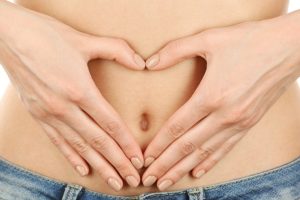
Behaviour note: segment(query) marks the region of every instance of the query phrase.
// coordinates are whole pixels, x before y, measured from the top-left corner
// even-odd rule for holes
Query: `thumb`
[[[168,43],[155,54],[146,60],[146,67],[151,70],[157,70],[166,68],[172,66],[185,60],[185,59],[192,58],[198,56],[202,56],[200,57],[206,58],[205,46],[205,42],[204,38],[202,34],[198,34],[194,35],[180,38],[175,40],[173,40]]]
[[[145,68],[145,62],[143,58],[132,49],[128,43],[124,40],[120,38],[112,37],[105,37],[89,36],[87,40],[85,45],[87,49],[86,49],[85,53],[87,57],[86,59],[89,60],[95,59],[99,58],[107,60],[115,61],[120,64],[121,64],[130,69],[139,70],[144,70]]]

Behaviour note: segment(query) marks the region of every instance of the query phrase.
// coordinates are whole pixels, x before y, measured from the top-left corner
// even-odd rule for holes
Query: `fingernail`
[[[137,187],[139,183],[137,179],[133,176],[126,176],[126,180],[127,182],[130,186]]]
[[[158,179],[154,176],[149,176],[143,181],[143,185],[146,186],[150,186]]]
[[[81,176],[83,176],[87,175],[87,170],[82,166],[78,165],[77,167],[76,165],[76,170],[78,171]]]
[[[158,187],[160,190],[164,190],[172,185],[174,183],[170,180],[169,179],[162,181],[158,186]]]
[[[139,55],[135,53],[134,56],[134,60],[137,65],[143,69],[145,68],[145,62],[143,58]]]
[[[159,60],[159,56],[160,55],[156,54],[152,56],[148,59],[147,59],[146,63],[146,67],[150,69],[151,68],[152,68],[156,65],[158,64]]]
[[[152,156],[148,157],[145,159],[145,161],[144,166],[147,167],[155,160],[154,157],[150,157]]]
[[[198,179],[199,178],[203,175],[205,174],[205,170],[201,169],[203,170],[199,170],[195,175]]]
[[[143,167],[143,163],[141,162],[139,158],[135,157],[133,157],[132,156],[131,161],[135,168],[139,169]]]
[[[118,191],[121,189],[121,186],[119,182],[114,178],[109,178],[108,181],[108,183],[110,186],[111,187],[115,190]]]

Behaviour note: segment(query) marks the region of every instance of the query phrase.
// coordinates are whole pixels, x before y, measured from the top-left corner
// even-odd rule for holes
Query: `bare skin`
[[[188,58],[202,56],[207,62],[207,69],[202,80],[190,99],[171,116],[158,132],[145,151],[145,166],[149,165],[148,159],[153,160],[143,176],[143,183],[147,186],[153,184],[153,180],[157,179],[157,185],[160,190],[164,190],[174,184],[193,169],[193,175],[198,178],[206,173],[233,148],[262,117],[286,90],[300,75],[300,56],[299,52],[300,46],[300,27],[297,22],[300,18],[300,12],[299,11],[271,19],[242,23],[226,27],[210,29],[196,34],[171,41],[147,60],[146,65],[150,70],[160,70],[165,69]],[[218,71],[224,71],[220,75]]]
[[[286,11],[286,1],[273,1],[261,3],[261,1],[251,1],[248,5],[236,3],[231,4],[219,3],[215,1],[192,1],[183,3],[176,1],[170,6],[171,1],[165,1],[161,3],[134,1],[129,5],[118,5],[122,2],[110,1],[96,6],[94,1],[87,2],[79,1],[73,4],[63,5],[58,1],[53,1],[46,5],[41,1],[17,1],[25,6],[55,17],[81,31],[97,35],[114,36],[125,38],[142,57],[147,58],[172,39],[198,32],[208,28],[229,25],[244,21],[278,16]],[[163,124],[192,94],[201,80],[205,70],[205,62],[201,59],[192,58],[161,72],[139,71],[132,71],[119,64],[107,61],[93,61],[89,63],[90,72],[99,90],[107,100],[117,111],[129,127],[134,137],[140,146],[144,150]],[[236,147],[213,168],[200,179],[195,179],[191,175],[187,175],[167,190],[171,190],[213,184],[248,175],[283,164],[300,155],[299,134],[299,119],[295,116],[300,116],[299,89],[294,82],[272,107],[268,113],[251,130]],[[93,171],[86,177],[80,177],[63,156],[46,136],[41,128],[31,117],[21,103],[11,86],[7,91],[1,103],[0,122],[0,155],[31,170],[36,171],[59,180],[77,183],[95,191],[111,194],[129,195],[158,190],[156,186],[146,187],[141,185],[137,188],[124,187],[121,191],[115,192],[105,183],[99,175]],[[180,20],[177,19],[173,11],[177,9]],[[125,17],[120,18],[114,17],[121,13]],[[215,18],[215,13],[219,13],[221,15]],[[270,3],[277,6],[269,7]],[[120,28],[124,23],[126,28]]]

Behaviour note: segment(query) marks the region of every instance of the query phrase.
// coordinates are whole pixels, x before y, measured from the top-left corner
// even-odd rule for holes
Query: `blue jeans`
[[[164,192],[144,193],[140,195],[132,196],[120,196],[91,191],[80,185],[62,182],[31,171],[0,157],[0,200],[11,200],[59,200],[123,200],[139,199],[148,200],[152,199],[167,200],[183,200],[187,199],[192,200],[238,200],[242,199],[251,200],[300,200],[300,157],[281,166],[252,175],[208,186],[191,188],[168,192]]]

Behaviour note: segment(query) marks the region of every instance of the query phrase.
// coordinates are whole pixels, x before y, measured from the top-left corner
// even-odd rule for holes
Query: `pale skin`
[[[77,31],[53,18],[14,5],[5,1],[1,1],[1,19],[8,18],[14,15],[14,20],[21,23],[1,34],[1,60],[12,82],[18,89],[19,95],[27,109],[41,126],[52,141],[80,174],[85,176],[89,171],[89,165],[94,168],[113,189],[118,190],[122,188],[123,183],[122,178],[127,180],[128,184],[135,187],[140,183],[140,177],[136,169],[143,167],[143,158],[141,150],[130,133],[126,125],[117,113],[103,97],[99,92],[90,75],[87,64],[89,60],[97,58],[115,61],[133,70],[141,70],[145,69],[145,63],[125,41],[119,38],[97,37]],[[9,21],[1,20],[2,27],[9,27]],[[22,24],[31,24],[26,31],[22,28]],[[15,35],[21,31],[22,35]]]
[[[210,169],[231,150],[234,146],[262,117],[289,85],[300,76],[300,41],[299,37],[300,27],[297,23],[300,17],[299,11],[286,15],[266,20],[247,22],[232,26],[207,30],[197,34],[181,38],[170,42],[147,60],[146,65],[149,70],[161,70],[169,67],[186,59],[199,56],[207,60],[207,70],[201,82],[189,100],[173,114],[161,128],[148,146],[144,153],[146,166],[149,166],[143,175],[143,184],[150,187],[157,179],[157,185],[160,190],[164,190],[175,183],[185,175],[191,171],[194,177],[199,178]]]
[[[94,118],[97,123],[89,119],[87,119],[85,124],[92,124],[83,130],[82,126],[75,128],[76,123],[71,123],[75,121],[66,121],[65,124],[71,124],[69,126],[71,129],[65,129],[57,123],[54,126],[58,126],[57,128],[62,131],[55,132],[45,127],[45,131],[66,156],[74,167],[78,165],[86,167],[88,169],[89,164],[100,172],[105,171],[105,174],[103,173],[101,174],[106,181],[109,177],[117,178],[118,184],[112,184],[112,188],[118,190],[122,188],[122,181],[121,178],[125,179],[130,174],[133,175],[139,182],[139,177],[132,165],[130,164],[130,159],[132,156],[138,156],[143,163],[143,158],[140,150],[135,141],[130,139],[131,137],[122,121],[96,90],[92,90],[93,88],[96,89],[88,73],[86,65],[89,59],[101,58],[101,59],[115,60],[126,67],[134,70],[144,69],[143,62],[139,62],[141,65],[136,65],[135,61],[132,59],[135,51],[131,49],[126,41],[112,38],[96,38],[95,37],[81,33],[57,21],[39,18],[39,26],[36,25],[32,30],[44,30],[42,34],[34,34],[33,31],[29,33],[34,35],[30,37],[36,36],[38,39],[42,35],[44,40],[43,40],[45,45],[38,46],[38,44],[34,43],[36,48],[32,51],[35,63],[43,63],[43,69],[50,69],[46,72],[47,76],[42,76],[43,73],[38,73],[40,69],[38,64],[32,65],[26,67],[30,67],[36,70],[35,72],[47,85],[53,84],[51,88],[56,88],[56,93],[44,93],[47,91],[45,88],[38,90],[29,83],[27,88],[32,90],[20,90],[20,94],[23,94],[24,97],[28,96],[29,98],[31,94],[40,94],[41,92],[44,92],[43,94],[53,95],[53,98],[59,95],[60,99],[55,98],[57,104],[50,103],[47,104],[42,104],[47,106],[41,108],[45,108],[46,111],[49,108],[56,109],[57,112],[47,112],[47,116],[51,116],[47,118],[77,120],[82,124],[83,119],[78,117],[77,113],[72,110],[72,114],[70,114],[71,108],[83,109],[87,114],[92,115],[94,113]],[[199,37],[192,41],[193,45],[190,45],[188,38],[182,42],[182,46],[177,45],[170,45],[174,47],[194,47],[191,49],[190,54],[185,54],[184,48],[170,48],[168,51],[165,51],[165,61],[162,56],[160,60],[162,61],[152,70],[157,70],[172,66],[174,64],[184,58],[193,57],[193,56],[202,56],[212,63],[212,59],[216,64],[208,64],[208,70],[201,84],[193,96],[193,99],[196,99],[195,103],[203,103],[202,98],[205,94],[209,96],[209,100],[213,100],[213,97],[216,102],[222,93],[224,95],[224,91],[217,93],[219,85],[226,87],[223,82],[217,84],[216,80],[223,81],[223,73],[221,78],[215,78],[218,73],[211,73],[214,68],[216,72],[220,71],[217,69],[224,65],[224,62],[229,63],[234,61],[228,59],[230,57],[230,53],[237,53],[231,49],[239,48],[237,40],[234,39],[239,38],[237,36],[243,37],[243,29],[252,30],[250,28],[238,29],[238,26],[232,28],[231,34],[227,34],[226,29],[218,29],[220,34],[218,34],[220,37],[226,33],[225,36],[228,37],[228,43],[226,43],[222,39],[218,41],[211,38],[217,38],[217,37],[213,37],[213,31],[205,33],[210,33],[206,35],[210,35],[210,40],[209,37],[201,39],[202,34],[197,34]],[[238,141],[243,134],[234,133],[235,132],[223,131],[220,128],[218,134],[215,134],[212,129],[213,127],[217,128],[216,121],[221,116],[221,108],[215,104],[208,107],[204,107],[204,104],[191,104],[190,106],[191,100],[186,103],[184,107],[177,111],[174,116],[178,115],[178,117],[173,117],[169,119],[178,119],[178,121],[169,121],[166,124],[171,125],[171,123],[179,123],[186,129],[205,116],[212,116],[205,121],[201,122],[201,129],[198,127],[197,134],[203,135],[201,133],[204,130],[212,131],[209,133],[205,137],[214,135],[219,137],[220,140],[216,140],[219,146],[227,138],[234,138],[226,140],[230,142],[224,143],[226,147],[226,143],[228,146],[233,146],[234,143]],[[104,141],[110,140],[112,143],[117,143],[122,147],[118,150],[117,146],[115,149],[113,144],[105,146],[105,148],[97,149],[97,145],[88,145],[89,151],[94,153],[87,153],[83,155],[80,155],[80,149],[79,152],[74,150],[77,149],[67,145],[62,138],[69,139],[70,141],[75,140],[75,135],[78,138],[78,135],[83,137],[88,135],[81,135],[87,132],[98,134],[100,131],[108,140],[101,140],[101,144],[106,144]],[[157,175],[158,178],[157,170],[159,169],[159,154],[162,153],[161,156],[165,155],[170,161],[181,160],[183,158],[178,155],[177,157],[169,157],[165,148],[154,148],[156,143],[158,145],[173,144],[175,150],[179,148],[175,146],[175,140],[171,138],[163,138],[163,129],[168,125],[163,126],[159,134],[148,147],[145,153],[145,157],[150,155],[158,159],[152,164],[142,177],[145,178],[146,175],[153,174]],[[183,165],[178,165],[178,167],[172,168],[169,171],[167,169],[164,176],[161,174],[158,183],[170,178],[174,182],[178,181],[180,177],[194,168],[198,172],[201,167],[201,164],[197,170],[195,167],[200,161],[199,157],[195,157],[185,155],[188,160]],[[110,130],[103,130],[100,127],[105,127],[105,125],[101,124],[102,121],[101,119],[111,119],[111,121],[118,122],[125,129],[118,129],[120,132],[110,131]],[[218,158],[218,160],[226,154],[216,152],[210,156],[202,164],[207,163],[210,164],[210,166],[206,165],[206,171],[214,165],[210,162],[215,160],[210,159],[209,158]],[[230,92],[236,93],[240,95],[244,95],[240,93],[237,93],[239,84],[244,85],[245,82],[241,82],[233,77],[224,82],[228,84],[228,82],[234,82],[237,87],[235,88],[232,87],[232,91],[225,91],[227,94]],[[213,51],[214,48],[220,53],[225,52],[226,45],[230,47],[235,40],[237,44],[236,48],[229,48],[228,56],[222,59],[218,56],[217,51]],[[69,50],[70,54],[65,53],[66,51],[63,51],[64,53],[60,53],[59,56],[66,56],[55,63],[49,59],[49,55],[58,56],[58,53],[61,48]],[[47,24],[47,27],[50,27],[53,32],[58,33],[59,38],[62,38],[63,40],[59,39],[57,41],[54,41],[53,37],[49,37],[47,39],[45,35],[48,35],[50,29],[46,29],[45,31],[43,26],[46,27],[44,24]],[[279,52],[286,52],[286,48],[291,49],[291,46],[274,49],[274,52],[270,52],[269,56],[285,55]],[[236,115],[231,115],[233,118],[227,119],[228,125],[231,124],[227,129],[239,126],[238,122],[230,121],[231,119],[236,119],[237,120]],[[47,57],[42,55],[46,50],[42,47],[46,45],[51,46],[51,44],[60,44],[61,46],[52,49],[52,52],[47,52],[51,50],[49,47],[46,53]],[[228,110],[233,108],[233,103],[232,106],[222,106],[222,114],[227,116],[226,113],[233,113]],[[184,112],[181,111],[183,108],[190,108],[185,110],[185,112],[190,112],[190,110],[195,110],[195,115],[185,118]],[[201,141],[196,142],[199,143],[199,148],[202,141],[205,145],[200,147],[211,147],[208,144],[210,144],[209,140],[206,143],[204,135]],[[255,49],[252,47],[254,60],[261,64],[261,60],[255,55]],[[236,65],[232,66],[232,70],[234,69],[242,70],[246,68],[240,68],[243,63],[239,63],[239,66]],[[241,56],[249,54],[249,49],[240,51]],[[35,107],[31,104],[26,104],[26,97],[25,102],[23,98],[23,102],[27,105],[30,112],[30,107],[33,111]],[[73,87],[66,93],[62,93],[66,88],[60,88],[61,86],[69,86],[68,88]],[[252,78],[263,74],[263,72],[253,72]],[[74,134],[64,134],[66,130],[76,129],[74,131]],[[179,169],[183,172],[180,176],[174,178],[178,171],[176,168]],[[255,80],[249,78],[247,83],[251,83],[252,85],[258,85],[258,84],[254,84]],[[261,91],[261,94],[264,94],[272,86],[268,84],[269,88],[266,86],[264,91]],[[255,44],[256,50],[265,52],[267,49],[273,49],[273,48],[269,48],[258,49]],[[184,139],[183,135],[191,135],[189,132],[183,133],[177,137],[181,136],[180,139]],[[21,89],[23,85],[17,83],[19,79],[16,79],[15,85]],[[101,156],[109,158],[109,163],[104,162]],[[230,71],[229,68],[225,68],[225,72],[229,73],[231,72],[234,75],[235,71]],[[128,182],[131,186],[137,186],[131,179]],[[285,77],[288,81],[294,78],[296,73],[288,78]],[[66,70],[64,75],[61,67],[56,65],[64,66]],[[27,41],[27,46],[32,46],[28,44],[30,41],[24,39],[24,47]],[[65,110],[56,109],[58,106],[64,106]],[[118,139],[118,138],[112,138],[122,132],[119,136],[125,136]],[[226,99],[228,101],[237,101],[237,97],[231,99]],[[202,114],[195,108],[203,108]],[[160,144],[156,142],[163,139],[164,144]],[[84,98],[88,90],[89,94],[89,98]],[[207,108],[216,108],[216,110],[212,113],[211,110]],[[219,45],[213,48],[213,41]],[[281,80],[280,72],[278,72],[278,80]],[[49,98],[40,99],[41,103]],[[117,177],[117,171],[123,176]],[[49,74],[52,75],[52,80],[49,80]],[[205,90],[206,87],[211,87],[211,90]],[[82,146],[82,143],[78,143],[75,146]],[[206,54],[203,52],[210,51],[211,54]],[[49,64],[48,68],[45,68],[45,63]],[[124,135],[124,130],[126,129],[128,134]],[[111,52],[121,52],[117,55]],[[72,55],[72,60],[66,58]],[[73,66],[79,66],[81,62],[82,66],[77,68]],[[219,157],[212,157],[212,155],[219,155]],[[178,50],[177,56],[173,53]],[[261,85],[263,82],[257,88],[264,88]],[[260,105],[261,109],[264,110],[264,106]],[[292,44],[298,48],[300,45]],[[275,43],[270,38],[269,42]],[[18,74],[17,71],[11,71],[11,74],[14,72]],[[245,88],[239,89],[246,92]],[[136,165],[138,169],[141,165],[140,164]],[[266,31],[269,37],[270,31]],[[274,91],[273,94],[281,94]],[[122,146],[122,142],[128,142]],[[93,155],[93,159],[87,155]],[[211,60],[209,60],[210,57],[208,55],[212,55]],[[208,93],[207,92],[214,91],[215,93]],[[268,66],[270,69],[275,66]],[[14,77],[11,75],[11,79],[14,80]],[[78,55],[78,60],[74,54]],[[88,100],[93,100],[93,102],[88,102]],[[199,136],[194,133],[194,137]],[[35,118],[39,121],[40,117]],[[218,65],[218,63],[222,63],[222,65]],[[22,76],[18,76],[22,80]],[[210,129],[209,126],[214,125]],[[27,83],[22,81],[22,84]],[[28,80],[35,80],[30,78]],[[85,107],[83,105],[90,105]],[[73,67],[70,69],[68,66]],[[261,39],[265,41],[265,38]],[[201,44],[196,46],[195,44]],[[225,47],[221,49],[221,46]],[[248,65],[252,65],[247,62]],[[226,120],[224,117],[222,120]],[[211,140],[213,144],[215,142]],[[228,151],[230,148],[226,148]],[[111,152],[115,152],[112,155]],[[248,77],[249,73],[246,74]],[[275,81],[273,82],[274,87]],[[255,98],[254,94],[252,97]],[[261,42],[258,40],[256,42]],[[238,59],[238,61],[243,59]],[[12,63],[17,66],[17,64]],[[51,128],[51,123],[49,122]],[[127,147],[132,147],[132,149]],[[92,163],[97,161],[97,163]],[[160,189],[165,189],[160,187]],[[33,20],[33,17],[30,20]],[[6,69],[9,71],[9,68]],[[279,85],[276,85],[277,88]],[[263,105],[265,102],[262,102]],[[104,112],[106,115],[103,115]],[[132,151],[128,152],[131,149]],[[83,126],[83,127],[87,127],[87,126]]]

